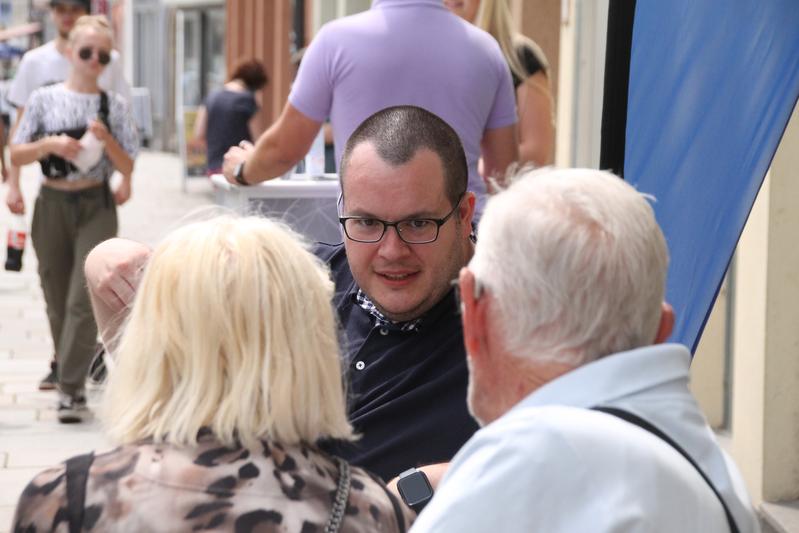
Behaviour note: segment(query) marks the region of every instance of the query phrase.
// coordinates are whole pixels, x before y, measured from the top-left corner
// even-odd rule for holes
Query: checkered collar
[[[375,318],[375,327],[385,327],[405,332],[419,331],[422,319],[420,318],[404,322],[393,322],[386,318],[377,308],[374,304],[362,290],[358,289],[356,296],[356,301],[359,306],[370,314]]]

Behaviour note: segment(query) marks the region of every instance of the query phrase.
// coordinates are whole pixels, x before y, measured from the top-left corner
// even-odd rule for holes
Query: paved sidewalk
[[[59,424],[55,416],[55,392],[39,392],[36,385],[46,372],[53,349],[37,274],[35,253],[28,239],[21,273],[10,273],[0,269],[0,533],[9,531],[15,504],[22,489],[36,473],[75,454],[110,446],[103,438],[98,421],[74,425]],[[153,245],[169,230],[179,224],[182,217],[196,208],[213,204],[213,193],[209,182],[202,177],[189,181],[188,192],[182,193],[179,160],[175,155],[155,152],[142,152],[137,160],[133,181],[133,197],[119,209],[120,235]],[[32,174],[36,168],[29,166],[23,170],[23,185],[29,222],[38,185]],[[5,205],[5,186],[0,186],[0,230],[3,249],[10,215]],[[100,391],[90,391],[90,405],[95,408],[100,399]],[[5,260],[4,250],[0,255]]]

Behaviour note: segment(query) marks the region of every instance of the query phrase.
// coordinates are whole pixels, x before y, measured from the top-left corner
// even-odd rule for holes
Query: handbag
[[[71,162],[54,154],[51,154],[39,160],[43,175],[51,179],[61,179],[65,178],[70,174],[78,170]],[[101,122],[111,131],[109,120],[109,110],[108,97],[105,91],[100,91],[100,103],[98,117]],[[63,134],[78,140],[87,132],[87,127],[83,127],[60,130],[52,132],[40,133],[37,138],[53,135],[59,135]]]

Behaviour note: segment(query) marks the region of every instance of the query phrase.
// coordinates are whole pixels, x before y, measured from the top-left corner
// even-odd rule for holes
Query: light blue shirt
[[[435,496],[413,527],[413,531],[495,531],[598,532],[635,531],[728,532],[727,522],[718,500],[693,467],[669,445],[646,431],[608,415],[587,409],[594,406],[611,406],[635,413],[666,433],[695,459],[725,500],[742,533],[758,532],[759,526],[741,478],[734,464],[718,445],[688,387],[690,354],[682,345],[657,345],[609,356],[576,369],[538,389],[503,416],[479,431],[456,455]]]

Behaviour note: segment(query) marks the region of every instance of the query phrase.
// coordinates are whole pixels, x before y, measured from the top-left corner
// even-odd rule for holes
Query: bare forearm
[[[36,141],[23,144],[12,145],[10,149],[10,156],[12,165],[21,166],[31,163],[40,159],[51,153],[51,137],[45,137]]]
[[[114,138],[109,136],[105,143],[105,151],[112,163],[115,169],[117,170],[125,176],[130,176],[132,172],[134,163],[133,159],[128,154],[119,144]]]
[[[146,245],[123,239],[116,238],[105,241],[94,248],[87,256],[84,267],[85,275],[99,331],[106,346],[113,345],[130,310],[144,266],[150,254],[150,250]]]
[[[7,183],[9,188],[13,188],[18,190],[20,186],[20,173],[18,167],[12,164],[6,168],[8,168]]]
[[[236,169],[240,163],[244,162],[243,177],[248,184],[259,183],[283,175],[294,166],[308,151],[322,124],[304,115],[290,104],[286,104],[280,118],[258,140],[255,146],[233,146],[224,156],[223,173],[229,182],[236,183],[235,177]]]
[[[538,166],[550,165],[554,148],[554,131],[552,98],[547,78],[538,72],[534,77],[529,78],[517,88],[517,100],[519,104],[519,160],[522,164],[531,162]]]
[[[510,164],[518,161],[519,156],[516,129],[516,124],[486,131],[481,142],[481,151],[483,156],[484,170],[484,176],[489,192],[493,191],[495,182],[500,187],[504,185],[505,175]]]
[[[284,174],[295,166],[301,158],[291,154],[287,154],[281,149],[276,133],[270,129],[259,139],[252,154],[248,159],[245,168],[245,175],[248,182],[257,183],[275,178]]]
[[[90,285],[89,293],[95,319],[102,342],[107,347],[109,351],[113,351],[116,347],[115,345],[120,333],[121,327],[129,313],[128,308],[120,308],[114,309],[100,298],[96,293],[94,288]]]

